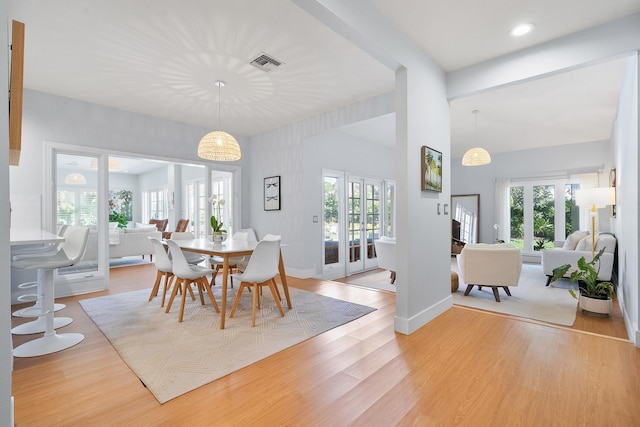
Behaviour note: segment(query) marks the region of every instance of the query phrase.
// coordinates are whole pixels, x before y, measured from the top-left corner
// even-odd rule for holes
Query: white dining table
[[[174,240],[183,250],[213,256],[218,256],[223,259],[222,282],[222,291],[220,329],[224,329],[225,325],[226,311],[227,289],[229,266],[229,258],[234,257],[251,255],[256,247],[257,243],[240,240],[229,239],[221,243],[214,243],[206,238],[200,238],[198,239],[184,239]],[[287,282],[285,268],[281,251],[279,261],[279,275],[284,291],[289,310],[292,308]]]

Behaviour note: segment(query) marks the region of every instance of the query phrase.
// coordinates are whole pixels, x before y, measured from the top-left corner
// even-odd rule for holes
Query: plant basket
[[[608,317],[612,310],[612,298],[601,299],[588,297],[581,294],[579,298],[579,304],[584,314],[599,317]]]

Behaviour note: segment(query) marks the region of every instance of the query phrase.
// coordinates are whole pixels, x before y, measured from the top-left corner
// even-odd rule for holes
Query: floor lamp
[[[595,257],[595,221],[597,214],[596,208],[603,208],[609,205],[615,205],[615,188],[611,187],[603,187],[601,188],[579,189],[576,192],[576,205],[582,207],[590,208],[591,225],[592,259]]]

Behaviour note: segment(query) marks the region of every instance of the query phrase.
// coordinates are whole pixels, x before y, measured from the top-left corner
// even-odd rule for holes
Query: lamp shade
[[[78,173],[69,173],[65,178],[64,182],[65,184],[76,185],[86,185],[86,179],[82,174]]]
[[[109,157],[108,160],[108,170],[111,171],[120,171],[121,168],[120,163],[118,159],[113,157]],[[98,167],[98,159],[94,158],[92,160],[90,165],[91,169],[97,169]]]
[[[462,159],[462,166],[478,166],[485,165],[491,163],[491,157],[488,151],[480,147],[475,147],[468,150],[464,155]]]
[[[615,188],[611,187],[603,187],[601,188],[596,188],[580,189],[576,190],[576,205],[583,207],[591,207],[595,205],[598,209],[610,205],[615,205]]]
[[[241,152],[240,147],[236,139],[228,133],[223,131],[213,131],[203,136],[199,143],[197,153],[199,157],[209,160],[220,161],[233,161],[241,159]]]

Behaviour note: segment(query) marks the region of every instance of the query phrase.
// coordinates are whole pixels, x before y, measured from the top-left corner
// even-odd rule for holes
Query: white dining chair
[[[240,273],[232,274],[232,277],[240,283],[230,314],[230,318],[233,318],[244,289],[249,287],[252,291],[253,296],[252,311],[252,327],[255,327],[256,319],[256,312],[260,305],[260,296],[259,289],[266,285],[270,289],[279,311],[284,318],[284,313],[279,296],[275,281],[275,277],[278,273],[279,260],[280,254],[280,240],[261,240],[257,245],[251,256],[244,272]]]
[[[204,255],[192,252],[186,251],[182,251],[186,260],[188,264],[192,264],[193,265],[202,263],[206,258]],[[183,232],[171,232],[171,240],[187,240],[187,239],[191,240],[195,239],[194,233],[189,231]]]
[[[160,283],[164,277],[164,284],[161,302],[161,307],[164,307],[166,295],[172,284],[175,278],[173,271],[173,264],[165,247],[159,239],[151,237],[148,237],[154,248],[155,261],[153,261],[157,269],[157,275],[149,299],[150,302],[154,297],[158,295]],[[187,287],[193,301],[195,297],[191,288],[192,287]]]
[[[187,289],[193,283],[195,283],[199,293],[201,304],[205,305],[203,293],[203,289],[207,292],[216,312],[220,312],[218,305],[215,299],[206,276],[213,273],[213,270],[199,265],[194,265],[188,264],[180,247],[174,240],[167,240],[167,244],[172,258],[172,270],[176,281],[165,311],[168,314],[179,288],[182,293],[180,312],[178,321],[182,322],[183,318]]]
[[[254,230],[250,228],[246,229],[242,229],[233,234],[231,239],[236,241],[257,242],[257,238]],[[224,259],[219,256],[212,256],[209,260],[212,269],[215,269],[215,273],[212,277],[211,286],[214,286],[216,277],[218,272],[223,269]],[[231,273],[234,269],[238,270],[238,265],[245,265],[248,260],[249,256],[239,256],[237,257],[230,257],[228,261],[229,272]],[[233,280],[231,280],[231,288],[234,288]]]
[[[56,253],[43,256],[30,257],[16,260],[12,262],[12,267],[26,270],[37,269],[43,284],[43,295],[44,311],[42,316],[35,321],[15,327],[11,333],[37,333],[35,332],[24,332],[23,328],[35,327],[38,332],[44,332],[44,336],[18,346],[13,351],[14,357],[32,357],[60,351],[75,345],[84,340],[84,335],[77,333],[56,334],[55,329],[56,321],[54,315],[54,271],[59,268],[72,266],[80,261],[86,249],[89,231],[88,227],[74,226],[69,226],[65,233],[65,239]],[[68,318],[60,318],[65,320],[65,324],[71,323],[72,319]]]

